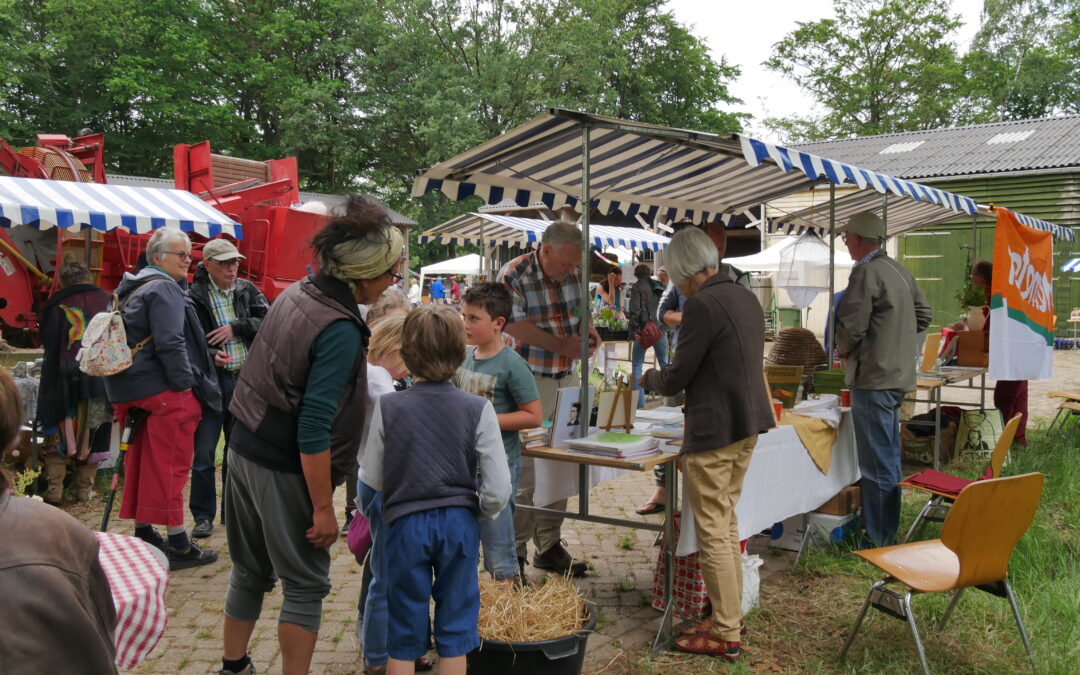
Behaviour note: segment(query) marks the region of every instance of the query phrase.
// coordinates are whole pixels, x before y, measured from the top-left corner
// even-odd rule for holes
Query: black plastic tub
[[[581,675],[588,636],[596,628],[597,614],[594,604],[585,602],[587,616],[586,625],[582,630],[564,637],[538,642],[505,642],[484,640],[480,648],[467,655],[467,667],[469,675]]]

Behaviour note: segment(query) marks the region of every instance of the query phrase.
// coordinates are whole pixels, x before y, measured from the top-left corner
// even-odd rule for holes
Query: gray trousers
[[[536,547],[536,553],[543,553],[560,542],[563,517],[546,514],[537,514],[518,508],[514,514],[514,522],[517,556],[524,558],[527,552],[526,547],[528,541],[532,538]],[[553,412],[559,388],[577,386],[579,381],[578,374],[572,374],[560,380],[534,375],[540,396],[544,420],[548,419]],[[532,506],[535,489],[535,473],[534,462],[532,458],[522,456],[519,484],[515,504]],[[557,510],[566,510],[567,500],[563,499],[544,506]]]
[[[260,616],[264,595],[272,590],[278,577],[282,580],[283,599],[278,622],[298,624],[307,631],[318,633],[321,621],[322,601],[330,591],[329,569],[331,557],[328,549],[315,548],[307,541],[305,532],[312,526],[313,509],[303,474],[292,474],[267,469],[234,452],[230,453],[225,505],[226,529],[232,566],[225,604],[225,615],[243,622],[256,622]]]

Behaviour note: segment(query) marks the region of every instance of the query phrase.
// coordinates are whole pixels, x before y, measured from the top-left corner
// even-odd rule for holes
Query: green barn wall
[[[933,329],[939,329],[956,320],[963,312],[955,297],[963,283],[968,249],[973,246],[972,218],[966,216],[898,237],[898,256],[916,278],[934,310]],[[993,203],[1030,216],[1072,228],[1080,240],[1080,172],[996,177],[960,180],[922,181],[929,185],[973,198],[981,204]],[[1064,323],[1073,307],[1080,307],[1080,273],[1065,274],[1059,271],[1066,260],[1080,256],[1080,241],[1069,242],[1055,240],[1054,293],[1059,335],[1067,334],[1069,324]],[[975,228],[974,245],[977,259],[992,259],[995,222],[989,217],[979,217]]]

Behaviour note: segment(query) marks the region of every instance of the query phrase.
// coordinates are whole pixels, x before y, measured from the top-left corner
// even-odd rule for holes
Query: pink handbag
[[[350,551],[354,556],[358,563],[363,564],[364,559],[372,545],[372,540],[370,524],[367,518],[362,515],[359,511],[356,511],[352,520],[350,523],[347,535],[347,544]]]

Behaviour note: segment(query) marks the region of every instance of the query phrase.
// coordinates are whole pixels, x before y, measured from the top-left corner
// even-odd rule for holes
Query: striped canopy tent
[[[1062,266],[1061,271],[1064,272],[1075,272],[1080,273],[1080,258],[1073,258],[1068,261]]]
[[[955,218],[957,214],[948,212],[928,203],[909,200],[890,199],[888,194],[882,195],[867,191],[860,191],[837,197],[834,202],[835,223],[843,223],[853,214],[864,211],[875,212],[887,221],[888,235],[893,236]],[[780,231],[792,234],[800,234],[813,228],[820,236],[828,231],[829,208],[807,208],[770,219],[770,231]],[[1057,240],[1073,241],[1075,236],[1072,230],[1046,221],[1014,212],[1020,222],[1026,226],[1036,230],[1052,232]],[[992,216],[992,207],[977,204],[974,216]]]
[[[467,213],[420,234],[421,243],[436,242],[444,244],[471,244],[483,247],[537,244],[547,227],[553,221],[482,213]],[[590,237],[597,248],[616,247],[657,251],[667,246],[669,237],[638,228],[603,225],[592,223],[590,227]]]
[[[174,227],[209,238],[227,234],[239,240],[242,236],[241,225],[207,204],[193,193],[182,190],[48,180],[0,176],[0,227],[23,225],[42,230],[57,227],[74,231],[91,229],[103,232],[120,229],[136,234],[145,234],[162,227]]]

